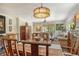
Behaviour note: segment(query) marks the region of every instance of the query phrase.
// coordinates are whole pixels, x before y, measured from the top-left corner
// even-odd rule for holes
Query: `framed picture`
[[[0,33],[5,33],[5,16],[0,15]]]
[[[35,31],[41,31],[41,25],[39,24],[34,24],[34,27]]]
[[[9,19],[9,25],[12,25],[12,19]]]
[[[63,28],[63,24],[56,24],[56,30],[62,30]]]
[[[9,26],[9,30],[11,33],[12,29],[12,26]]]

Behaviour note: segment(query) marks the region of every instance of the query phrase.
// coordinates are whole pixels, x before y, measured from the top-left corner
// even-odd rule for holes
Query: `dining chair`
[[[32,39],[35,40],[39,41],[40,39],[41,41],[41,33],[33,33],[32,35]]]
[[[31,51],[29,51],[30,46],[29,45],[24,43],[20,41],[19,44],[19,49],[21,46],[21,49],[19,51],[19,55],[22,56],[31,56]]]
[[[63,41],[63,43],[66,43],[62,46],[63,50],[65,50],[65,52],[67,52],[72,53],[72,49],[74,45],[74,42],[72,36],[70,32],[68,32],[68,39],[65,41],[67,42]]]
[[[13,39],[6,36],[3,37],[3,42],[5,53],[7,56],[18,56],[19,54],[17,46],[17,40],[13,38]]]
[[[73,39],[72,35],[70,35],[70,38],[71,42],[70,40],[71,45],[64,48],[70,49],[69,50],[69,52],[66,52],[63,54],[69,56],[78,55],[79,43],[79,39],[77,38]]]
[[[79,38],[78,36],[73,49],[73,54],[79,55]]]
[[[18,44],[19,54],[21,56],[30,56],[31,55],[31,51],[28,51],[30,47],[28,47],[30,46],[20,41]]]
[[[72,49],[72,53],[65,52],[64,55],[69,56],[76,56],[74,55],[78,56],[79,54],[78,50],[79,52],[79,42],[78,44],[79,41],[76,40],[74,47]]]
[[[49,40],[49,34],[47,33],[42,33],[42,36],[43,40]]]

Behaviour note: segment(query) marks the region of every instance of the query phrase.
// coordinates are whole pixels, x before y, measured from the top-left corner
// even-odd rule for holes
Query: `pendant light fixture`
[[[41,2],[41,7],[39,7],[35,8],[33,12],[34,12],[34,17],[37,18],[46,18],[50,16],[50,9],[46,7],[43,7]]]

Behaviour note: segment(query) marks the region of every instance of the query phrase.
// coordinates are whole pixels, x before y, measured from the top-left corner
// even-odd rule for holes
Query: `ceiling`
[[[37,19],[33,17],[33,10],[37,7],[38,7],[42,4],[38,3],[0,3],[0,13],[6,14],[12,16],[14,16],[22,18],[26,21],[43,21],[38,19]],[[79,4],[75,3],[77,4],[73,3],[43,3],[43,6],[48,7],[50,10],[50,17],[47,18],[46,17],[47,21],[52,21],[65,20],[72,16],[78,9],[79,11],[79,6],[78,8]]]

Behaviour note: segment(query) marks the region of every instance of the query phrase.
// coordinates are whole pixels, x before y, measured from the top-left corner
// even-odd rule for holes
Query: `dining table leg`
[[[31,55],[34,56],[38,56],[38,52],[39,54],[38,49],[38,45],[36,44],[31,44]]]
[[[49,50],[49,46],[46,46],[46,56],[48,56]]]
[[[24,57],[26,52],[25,51],[25,44],[23,42],[23,53]]]

